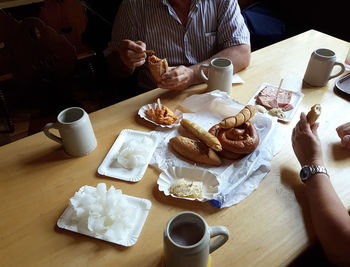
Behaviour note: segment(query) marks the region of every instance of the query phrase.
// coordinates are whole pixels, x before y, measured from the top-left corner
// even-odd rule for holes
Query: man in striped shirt
[[[214,57],[225,57],[230,59],[234,66],[234,71],[237,72],[247,67],[250,60],[250,39],[249,32],[244,22],[237,0],[124,0],[120,6],[113,26],[112,39],[104,53],[108,64],[113,74],[119,78],[128,77],[136,72],[139,86],[145,89],[152,89],[157,87],[173,90],[183,90],[194,84],[203,83],[199,68],[201,64],[210,62]],[[170,67],[168,72],[162,75],[162,81],[156,85],[146,66],[146,48],[154,50],[158,57],[167,59]]]

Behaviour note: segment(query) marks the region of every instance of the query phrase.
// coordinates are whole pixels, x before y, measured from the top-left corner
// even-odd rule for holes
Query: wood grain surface
[[[233,86],[232,97],[246,104],[263,82],[277,85],[284,78],[283,88],[301,90],[305,96],[290,124],[278,124],[284,133],[284,147],[273,159],[271,170],[253,193],[240,203],[229,208],[217,209],[209,203],[174,199],[159,192],[156,183],[159,173],[157,169],[149,167],[141,181],[131,183],[98,175],[97,170],[119,133],[124,129],[147,131],[155,130],[154,126],[138,117],[137,110],[145,104],[154,103],[158,97],[170,108],[177,108],[188,95],[206,92],[206,85],[199,85],[180,93],[157,89],[90,114],[98,143],[97,149],[85,157],[73,158],[66,156],[61,147],[41,132],[0,148],[0,266],[129,266],[148,267],[161,265],[163,230],[168,220],[177,213],[186,210],[194,211],[203,216],[209,225],[224,225],[230,230],[230,237],[227,243],[212,254],[212,266],[279,266],[288,264],[315,241],[309,214],[303,199],[303,186],[298,177],[300,167],[291,148],[290,134],[302,111],[306,112],[314,103],[320,103],[324,109],[320,119],[319,133],[325,154],[325,162],[336,190],[346,207],[350,208],[350,152],[341,147],[335,129],[340,124],[349,121],[350,108],[348,100],[335,94],[333,88],[334,79],[325,88],[308,88],[301,83],[311,52],[320,47],[330,48],[336,53],[338,60],[343,62],[349,47],[349,43],[312,30],[252,53],[251,65],[239,74],[246,83]],[[55,224],[67,206],[69,200],[79,188],[85,185],[95,186],[101,182],[121,188],[124,194],[149,199],[153,205],[137,242],[133,247],[124,247],[60,229]]]

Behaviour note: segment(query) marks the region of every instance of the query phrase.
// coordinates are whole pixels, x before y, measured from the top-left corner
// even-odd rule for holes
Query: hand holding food
[[[162,88],[170,90],[177,91],[183,90],[187,88],[192,85],[197,83],[198,82],[194,81],[195,77],[195,71],[190,67],[192,66],[188,67],[181,65],[179,66],[173,67],[169,67],[169,72],[165,73],[162,77],[162,81],[157,85],[161,88]]]
[[[221,165],[221,161],[215,151],[210,148],[200,141],[181,136],[177,136],[170,139],[169,143],[173,150],[174,150],[179,154],[188,159],[195,162],[200,163],[217,166]]]
[[[146,44],[140,41],[135,42],[130,40],[122,40],[118,48],[118,50],[120,58],[124,65],[133,71],[136,67],[142,66],[145,62],[147,57],[145,52]]]
[[[316,104],[312,106],[306,117],[307,117],[307,121],[308,121],[310,125],[314,124],[320,115],[321,113],[321,106],[318,104]]]
[[[233,116],[226,118],[219,123],[219,126],[224,129],[232,128],[233,127],[237,127],[245,123],[246,122],[255,115],[256,111],[255,107],[251,105],[247,105],[237,114],[234,116]]]
[[[155,55],[151,55],[153,56],[148,57],[148,60],[149,68],[153,77],[157,83],[160,83],[162,80],[161,76],[165,73],[168,72],[168,63],[166,59],[161,59],[155,56]]]
[[[178,118],[175,115],[173,111],[164,105],[161,104],[159,99],[157,99],[158,104],[156,108],[150,108],[145,111],[145,114],[147,118],[159,124],[166,125],[170,125],[174,123]]]
[[[219,140],[213,135],[195,123],[190,121],[186,119],[182,119],[180,123],[183,127],[197,138],[203,142],[208,146],[216,151],[221,151],[222,147]]]
[[[308,122],[305,113],[301,112],[300,119],[293,130],[292,137],[292,144],[295,154],[299,161],[301,165],[324,165],[323,162],[322,149],[319,138],[317,132],[317,124],[311,125]]]

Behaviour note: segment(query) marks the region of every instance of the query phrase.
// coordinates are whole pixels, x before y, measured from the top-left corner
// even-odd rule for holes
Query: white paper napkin
[[[239,84],[244,83],[244,81],[238,74],[234,73],[232,79],[232,84]]]
[[[217,167],[201,164],[196,164],[190,161],[185,161],[177,157],[168,147],[168,142],[170,138],[181,135],[190,137],[190,134],[180,126],[170,129],[165,129],[159,128],[154,132],[162,141],[158,145],[151,160],[150,164],[157,167],[163,171],[169,167],[174,166],[205,169],[216,175],[220,183],[219,192],[214,198],[213,204],[219,207],[227,207],[238,203],[245,198],[256,189],[263,178],[270,170],[272,157],[279,152],[282,146],[282,134],[277,125],[277,120],[268,116],[257,114],[251,119],[259,133],[260,142],[257,148],[254,152],[240,160],[235,161],[223,159],[223,164]],[[195,113],[184,113],[183,117],[195,122],[207,130],[214,125],[226,117],[234,115],[242,109],[244,105],[231,98],[227,93],[216,90],[205,94],[191,96],[185,99],[182,106],[190,110]]]

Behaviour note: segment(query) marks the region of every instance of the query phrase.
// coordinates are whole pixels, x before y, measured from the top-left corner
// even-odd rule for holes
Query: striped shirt
[[[135,41],[141,40],[146,44],[147,48],[156,51],[156,55],[161,58],[166,58],[170,66],[174,66],[183,65],[187,66],[196,64],[206,60],[222,50],[235,45],[244,44],[250,44],[250,39],[249,32],[242,17],[237,0],[192,0],[186,27],[182,23],[174,10],[167,0],[124,0],[120,6],[113,27],[111,41],[104,52],[105,56],[116,50],[122,40],[127,39]]]

